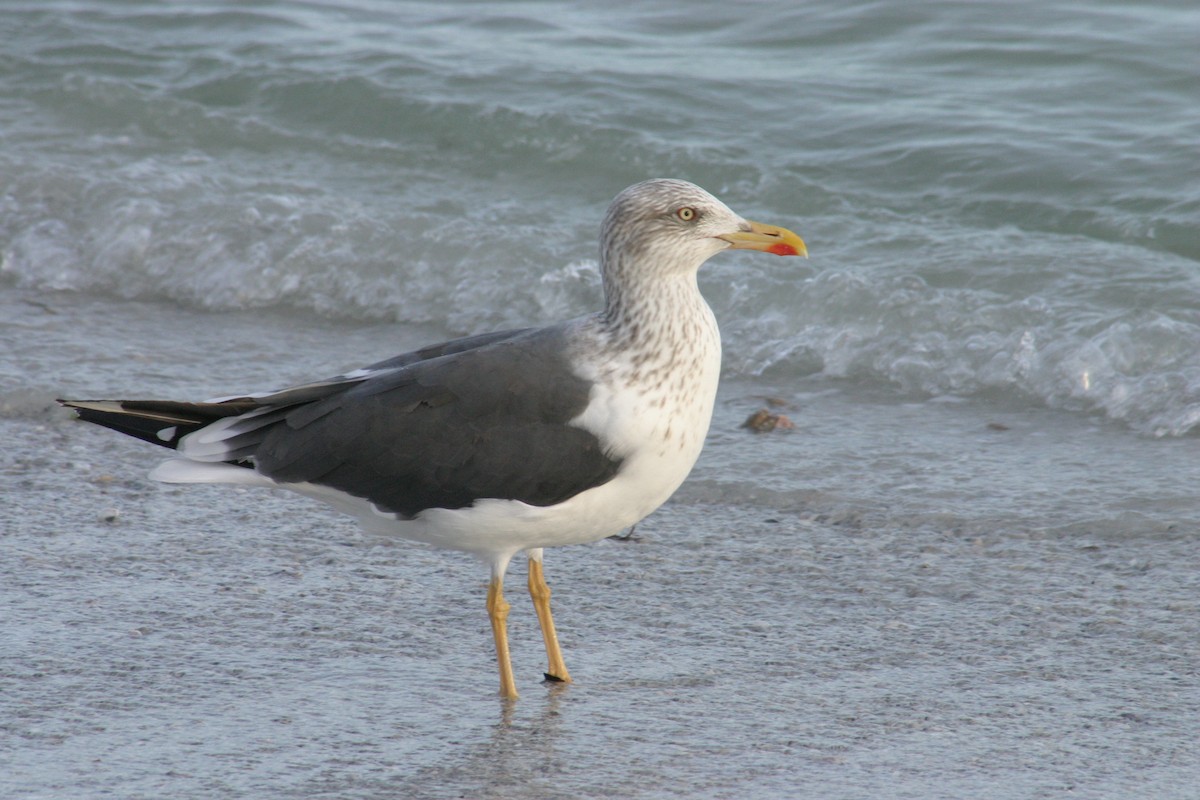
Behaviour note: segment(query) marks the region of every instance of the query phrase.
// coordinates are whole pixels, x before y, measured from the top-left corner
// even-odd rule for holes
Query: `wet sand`
[[[736,431],[753,399],[745,386],[725,388],[712,441],[694,481],[637,529],[635,539],[549,551],[546,568],[573,685],[542,685],[543,651],[519,562],[510,573],[511,635],[521,700],[499,701],[484,599],[486,571],[470,557],[364,535],[350,520],[290,494],[224,488],[159,486],[144,478],[158,451],[70,419],[49,401],[67,389],[162,385],[195,394],[190,368],[221,372],[218,360],[188,368],[130,354],[100,365],[100,348],[81,340],[46,355],[44,376],[4,388],[2,483],[0,797],[724,798],[1194,797],[1200,781],[1200,617],[1194,505],[1140,517],[1038,526],[1026,515],[944,515],[864,501],[845,472],[842,494],[731,491],[716,479],[749,447],[774,448],[787,442]],[[825,408],[817,404],[793,414],[799,439],[820,465]],[[249,321],[211,319],[207,331],[186,326],[161,348],[182,353],[185,339],[242,335]],[[276,340],[260,368],[283,378],[277,359],[289,347]],[[305,351],[296,361],[318,375],[329,355]],[[248,374],[216,376],[228,388],[251,388]],[[840,482],[829,472],[811,477],[814,486]],[[283,329],[267,320],[261,329],[270,339]],[[896,480],[876,457],[878,480]]]

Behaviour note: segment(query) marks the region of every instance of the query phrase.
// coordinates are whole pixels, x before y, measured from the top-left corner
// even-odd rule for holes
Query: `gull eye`
[[[697,216],[697,211],[691,207],[683,207],[677,210],[676,215],[680,220],[687,222],[693,221]]]

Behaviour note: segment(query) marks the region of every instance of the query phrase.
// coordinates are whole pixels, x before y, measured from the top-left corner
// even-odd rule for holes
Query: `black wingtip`
[[[180,437],[197,428],[202,424],[187,420],[174,420],[129,409],[124,401],[91,401],[56,399],[58,403],[73,410],[78,419],[105,427],[147,442],[175,450]]]

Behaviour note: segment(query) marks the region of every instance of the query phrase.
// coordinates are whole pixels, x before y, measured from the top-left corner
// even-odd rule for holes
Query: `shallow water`
[[[212,3],[191,7],[126,2],[8,4],[0,24],[0,370],[0,570],[0,792],[3,796],[620,797],[1192,797],[1200,776],[1196,426],[1200,418],[1200,185],[1195,170],[1200,72],[1193,50],[1200,14],[1191,3],[648,4],[602,10],[586,4]],[[582,314],[600,303],[594,237],[606,202],[625,185],[658,174],[696,180],[749,217],[796,228],[811,245],[809,262],[723,253],[700,276],[724,332],[726,367],[713,430],[695,473],[668,505],[636,528],[636,540],[549,552],[547,566],[574,686],[539,686],[541,649],[528,602],[511,590],[514,658],[523,696],[513,709],[497,702],[480,567],[468,558],[375,539],[299,497],[146,482],[154,449],[69,421],[53,397],[147,395],[197,398],[273,387],[337,373],[443,337]],[[759,436],[738,427],[771,397],[797,427]]]
[[[1026,3],[1015,15],[1010,4],[829,4],[738,7],[655,4],[603,11],[577,5],[209,4],[193,9],[133,2],[18,6],[0,22],[10,49],[1,86],[4,284],[171,301],[211,310],[277,307],[354,319],[391,319],[475,331],[580,313],[598,301],[593,238],[603,206],[621,187],[654,174],[688,177],[748,214],[795,225],[811,240],[813,260],[803,267],[727,257],[705,270],[706,287],[734,351],[730,373],[849,376],[915,396],[1005,393],[1039,406],[1105,415],[1151,435],[1186,434],[1200,421],[1199,237],[1200,187],[1194,168],[1199,69],[1191,45],[1200,14],[1191,3]]]

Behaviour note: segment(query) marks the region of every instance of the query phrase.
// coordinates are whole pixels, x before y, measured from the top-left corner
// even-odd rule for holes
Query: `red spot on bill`
[[[772,245],[764,251],[781,256],[795,256],[799,255],[799,251],[792,245],[780,242]]]

